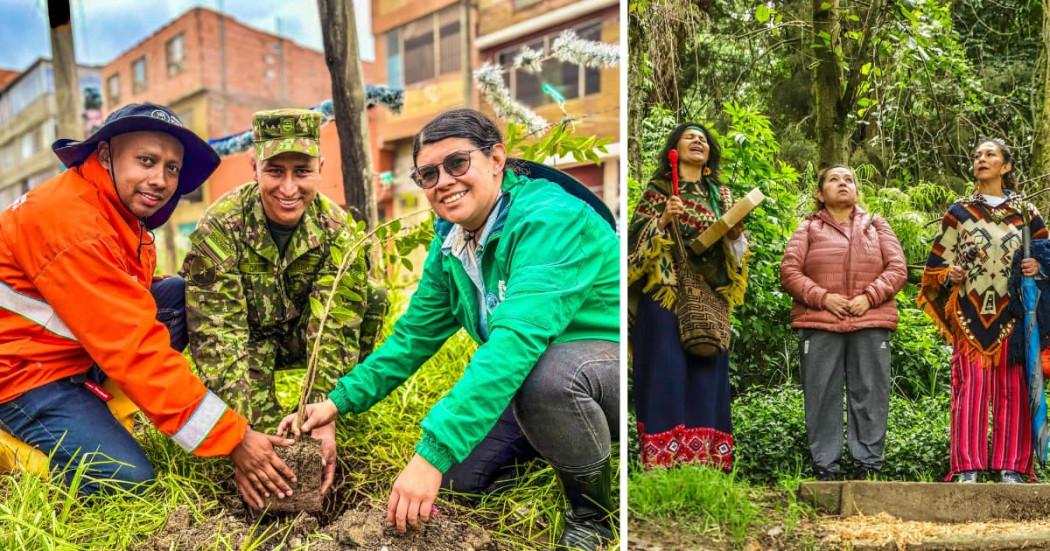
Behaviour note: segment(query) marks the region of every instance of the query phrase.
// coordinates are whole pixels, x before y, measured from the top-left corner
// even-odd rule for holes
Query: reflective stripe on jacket
[[[107,173],[93,153],[82,165],[70,169],[24,195],[0,214],[0,343],[0,402],[8,401],[42,385],[85,372],[96,362],[162,432],[175,440],[182,448],[202,456],[226,455],[242,441],[248,422],[211,392],[191,373],[187,359],[171,348],[167,328],[156,319],[156,305],[149,290],[156,263],[156,253],[151,238],[134,215],[123,206]]]

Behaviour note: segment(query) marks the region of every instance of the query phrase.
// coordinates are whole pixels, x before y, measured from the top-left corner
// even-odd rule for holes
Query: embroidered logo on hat
[[[180,119],[176,116],[174,114],[170,114],[160,109],[155,109],[150,113],[150,117],[161,120],[184,128],[184,125]]]

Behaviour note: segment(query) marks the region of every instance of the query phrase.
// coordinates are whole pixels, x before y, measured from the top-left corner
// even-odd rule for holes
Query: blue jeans
[[[52,473],[63,476],[70,485],[80,464],[87,464],[78,489],[81,494],[90,495],[106,488],[99,483],[107,480],[116,486],[130,490],[142,489],[141,483],[154,479],[154,470],[138,443],[112,415],[103,400],[84,387],[85,379],[101,384],[105,377],[96,364],[83,374],[52,382],[33,389],[15,399],[0,404],[0,425],[10,434],[50,455]],[[187,343],[184,301],[184,282],[181,277],[173,276],[152,284],[151,291],[158,306],[158,319],[168,327],[173,348],[182,351]]]

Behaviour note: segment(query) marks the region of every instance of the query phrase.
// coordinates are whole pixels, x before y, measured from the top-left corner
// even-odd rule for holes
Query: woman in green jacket
[[[499,129],[478,111],[464,109],[445,112],[427,124],[415,138],[413,179],[423,190],[439,218],[418,288],[385,344],[340,379],[326,401],[308,406],[301,432],[332,422],[341,414],[364,412],[406,380],[461,327],[480,344],[460,379],[421,422],[423,435],[415,455],[394,482],[386,519],[400,530],[428,521],[443,475],[454,462],[463,461],[485,437],[509,403],[529,443],[555,468],[570,506],[558,548],[597,549],[611,538],[612,513],[610,443],[619,427],[619,242],[614,230],[593,208],[550,181],[518,175],[509,166]],[[281,422],[282,431],[292,427],[294,415]]]

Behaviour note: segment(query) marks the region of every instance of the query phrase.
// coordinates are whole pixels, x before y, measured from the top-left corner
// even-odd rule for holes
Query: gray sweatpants
[[[836,333],[812,329],[800,330],[800,347],[807,433],[814,466],[834,473],[839,471],[839,461],[842,455],[843,385],[847,387],[847,404],[848,418],[847,443],[852,456],[861,466],[881,470],[887,421],[890,384],[890,331],[886,329],[866,329],[848,333]]]

